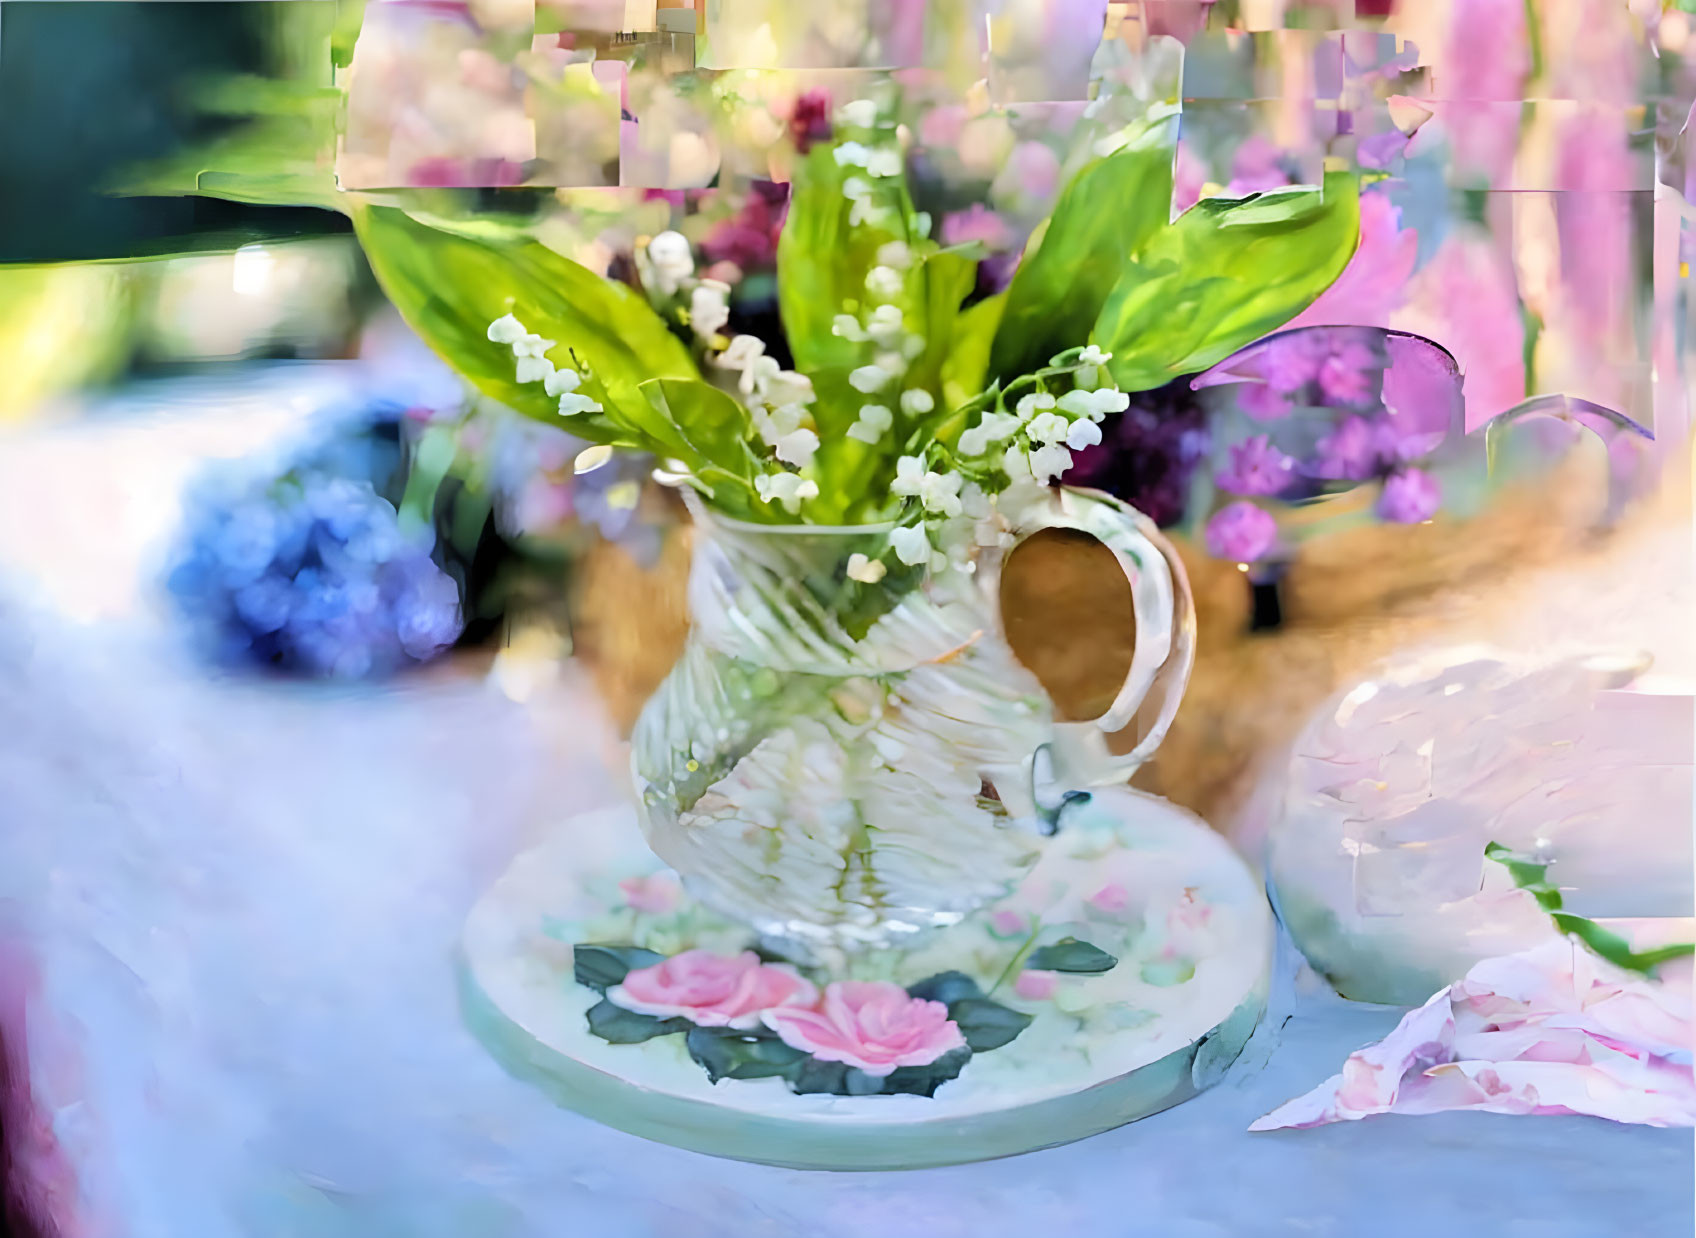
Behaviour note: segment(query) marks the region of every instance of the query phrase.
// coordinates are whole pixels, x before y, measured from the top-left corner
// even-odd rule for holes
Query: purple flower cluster
[[[1133,394],[1129,409],[1103,423],[1104,442],[1075,453],[1073,467],[1065,474],[1068,484],[1099,487],[1121,498],[1164,527],[1176,524],[1185,514],[1192,477],[1211,447],[1206,413],[1184,380],[1155,390]]]
[[[1253,421],[1275,428],[1297,411],[1333,410],[1329,429],[1299,459],[1274,446],[1272,433],[1258,433],[1228,447],[1226,464],[1215,474],[1216,487],[1234,499],[1209,519],[1206,542],[1215,555],[1250,564],[1268,556],[1276,542],[1276,521],[1248,500],[1301,498],[1339,483],[1383,483],[1376,509],[1382,520],[1416,524],[1433,518],[1442,503],[1441,487],[1435,477],[1415,465],[1444,442],[1459,392],[1447,356],[1416,338],[1357,328],[1307,328],[1272,337],[1233,357],[1196,382],[1199,387],[1235,380],[1238,408]]]
[[[354,678],[386,674],[432,658],[452,645],[462,630],[459,587],[430,557],[431,537],[403,532],[395,509],[366,482],[318,472],[303,472],[245,487],[225,482],[194,503],[185,550],[167,583],[185,611],[206,629],[219,656],[310,676]]]
[[[1375,332],[1344,329],[1314,328],[1274,337],[1257,346],[1261,382],[1242,391],[1242,409],[1254,420],[1270,421],[1282,418],[1298,405],[1361,409],[1375,406],[1379,402],[1386,359],[1374,341]]]

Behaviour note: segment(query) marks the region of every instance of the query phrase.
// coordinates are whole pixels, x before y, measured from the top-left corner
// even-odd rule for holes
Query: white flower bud
[[[846,573],[849,578],[858,582],[868,584],[878,584],[886,575],[887,567],[881,560],[871,559],[861,553],[854,553],[849,557]]]

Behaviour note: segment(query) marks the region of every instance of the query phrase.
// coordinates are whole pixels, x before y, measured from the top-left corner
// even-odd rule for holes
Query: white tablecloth
[[[389,691],[340,691],[211,679],[187,661],[136,585],[111,575],[151,554],[149,537],[90,518],[68,532],[64,521],[86,509],[17,442],[0,445],[0,489],[8,521],[29,513],[16,488],[33,483],[49,513],[0,539],[0,929],[40,978],[27,1028],[34,1085],[75,1176],[83,1210],[127,1238],[813,1238],[983,1238],[1044,1233],[1165,1238],[1467,1234],[1561,1238],[1685,1238],[1693,1228],[1692,1135],[1575,1118],[1391,1117],[1306,1132],[1247,1135],[1250,1121],[1334,1072],[1348,1052],[1388,1031],[1399,1012],[1345,1004],[1301,980],[1286,958],[1274,1017],[1220,1088],[1175,1110],[1083,1143],[1002,1162],[903,1174],[827,1175],[725,1162],[640,1141],[562,1111],[500,1070],[460,1023],[450,957],[471,901],[530,838],[622,793],[605,726],[570,675],[521,705],[480,677],[444,672]],[[166,529],[170,510],[157,495],[135,501]]]

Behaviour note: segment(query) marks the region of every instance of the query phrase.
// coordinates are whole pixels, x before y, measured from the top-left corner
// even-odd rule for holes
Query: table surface
[[[16,531],[0,547],[0,943],[27,949],[40,984],[27,1026],[35,1091],[75,1172],[85,1211],[128,1238],[424,1238],[659,1237],[979,1238],[1044,1232],[1168,1238],[1457,1233],[1570,1238],[1685,1238],[1694,1223],[1692,1132],[1626,1127],[1591,1119],[1460,1114],[1379,1118],[1321,1129],[1248,1135],[1250,1121],[1333,1074],[1349,1052],[1389,1031],[1399,1011],[1346,1004],[1320,987],[1285,945],[1272,1016],[1220,1087],[1172,1111],[1078,1144],[995,1163],[895,1174],[831,1175],[722,1161],[638,1140],[565,1112],[503,1073],[460,1023],[451,956],[466,911],[514,853],[573,814],[621,796],[618,746],[572,671],[518,702],[487,678],[448,671],[391,690],[324,690],[213,679],[198,670],[132,591],[108,596],[41,577]],[[0,494],[27,481],[25,456],[0,449]],[[67,618],[66,596],[100,601]]]

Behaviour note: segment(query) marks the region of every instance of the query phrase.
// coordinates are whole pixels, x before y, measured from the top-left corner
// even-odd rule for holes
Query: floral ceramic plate
[[[1275,925],[1258,882],[1226,843],[1192,815],[1154,797],[1115,788],[1072,808],[1038,866],[1012,895],[910,949],[875,951],[837,968],[795,965],[761,949],[744,928],[695,905],[668,872],[657,871],[628,809],[578,817],[515,862],[473,910],[463,938],[463,998],[470,1025],[510,1071],[541,1086],[563,1104],[625,1131],[700,1151],[800,1168],[877,1169],[927,1166],[993,1158],[1075,1140],[1168,1108],[1212,1085],[1235,1059],[1263,1013]]]

